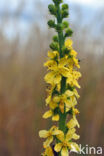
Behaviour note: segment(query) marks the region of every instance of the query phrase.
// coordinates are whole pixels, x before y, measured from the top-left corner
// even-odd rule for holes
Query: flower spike
[[[77,99],[80,97],[78,93],[76,88],[80,88],[78,81],[81,76],[81,74],[78,70],[80,67],[80,62],[78,58],[77,57],[77,53],[73,48],[73,42],[70,37],[72,36],[73,32],[69,26],[69,23],[65,20],[69,15],[69,10],[68,12],[69,7],[68,4],[60,4],[64,1],[62,0],[53,0],[53,4],[50,4],[48,7],[50,14],[54,16],[55,18],[54,20],[52,19],[48,21],[48,26],[51,28],[55,29],[55,30],[57,34],[52,38],[52,42],[50,45],[50,49],[48,52],[48,58],[44,65],[47,69],[48,73],[46,74],[44,78],[49,87],[48,87],[47,91],[48,95],[46,99],[46,106],[48,107],[48,111],[47,111],[43,114],[43,118],[46,119],[51,117],[56,126],[52,126],[49,131],[45,130],[41,130],[38,135],[42,138],[46,139],[43,144],[43,146],[45,150],[42,154],[44,156],[53,156],[57,155],[62,156],[69,156],[69,151],[74,151],[79,152],[79,149],[80,150],[78,145],[75,141],[80,138],[80,136],[76,134],[76,127],[80,128],[80,126],[77,120],[77,115],[79,114],[79,110],[76,108],[77,104]]]

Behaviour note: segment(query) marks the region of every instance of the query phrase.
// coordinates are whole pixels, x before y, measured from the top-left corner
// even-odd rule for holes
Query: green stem
[[[58,32],[59,46],[60,58],[64,57],[63,56],[62,51],[62,47],[64,44],[64,40],[63,31],[59,31],[61,32]],[[60,6],[58,4],[57,6],[57,24],[61,24],[62,23],[62,19],[60,10]]]
[[[65,127],[66,121],[66,114],[64,110],[64,113],[62,113],[60,112],[59,128],[61,130],[65,133],[66,125]],[[63,57],[62,48],[64,44],[64,40],[63,31],[59,31],[61,32],[58,32],[59,43],[59,47],[60,57],[61,59]],[[61,14],[60,7],[61,6],[57,5],[57,24],[62,24],[62,19]],[[66,78],[64,77],[62,77],[61,84],[61,93],[62,95],[65,91],[66,85]]]

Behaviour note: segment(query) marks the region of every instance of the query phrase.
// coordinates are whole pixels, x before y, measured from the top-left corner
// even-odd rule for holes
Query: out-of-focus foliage
[[[45,61],[46,57],[46,52],[48,48],[52,34],[48,30],[47,26],[47,31],[41,28],[39,23],[33,23],[28,35],[27,41],[23,44],[21,44],[21,41],[18,36],[12,41],[6,39],[6,36],[2,34],[3,30],[0,28],[0,156],[39,156],[41,151],[42,145],[41,141],[38,136],[38,130],[48,127],[50,123],[46,123],[41,117],[44,110],[44,100],[46,96],[45,90],[45,86],[43,78],[45,73],[43,66],[43,62]],[[75,32],[73,37],[75,49],[79,52],[80,63],[81,67],[81,71],[83,76],[80,81],[82,88],[80,92],[81,97],[79,101],[80,115],[79,120],[81,127],[79,131],[81,136],[80,143],[82,144],[97,145],[102,146],[104,142],[104,105],[104,55],[100,53],[101,49],[104,49],[103,28],[102,33],[98,38],[91,35],[95,23],[97,19],[95,17],[93,20],[93,24],[80,27],[79,22],[76,17],[73,24],[74,32]],[[2,22],[2,27],[8,23],[4,19]],[[102,19],[101,27],[104,28],[104,22]],[[46,21],[46,15],[43,20]],[[103,12],[99,13],[103,16]],[[42,7],[42,13],[44,10]],[[97,17],[99,21],[99,16],[97,16]]]

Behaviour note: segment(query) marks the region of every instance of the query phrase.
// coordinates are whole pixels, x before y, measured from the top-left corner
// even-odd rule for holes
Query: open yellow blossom
[[[48,57],[51,59],[53,59],[57,57],[58,59],[59,55],[59,52],[57,51],[48,51]]]
[[[78,84],[78,80],[81,76],[81,73],[77,71],[73,71],[71,72],[72,76],[73,77],[69,77],[67,80],[67,83],[71,85],[72,86],[74,86],[80,88],[80,85]]]
[[[59,114],[54,114],[54,111],[52,110],[47,111],[45,114],[44,112],[43,118],[48,119],[46,118],[52,117],[52,120],[55,121],[59,121]]]
[[[47,75],[46,73],[45,80],[46,82],[50,84],[59,84],[61,82],[62,76],[66,77],[67,78],[71,76],[69,69],[66,67],[65,66],[64,64],[63,66],[63,62],[60,62],[58,63],[54,61],[53,65],[51,66],[50,64],[48,67],[49,70],[51,70]]]
[[[73,128],[74,129],[70,129],[65,136],[64,133],[62,133],[59,135],[57,135],[57,137],[61,142],[56,144],[54,149],[55,149],[56,152],[60,152],[61,150],[61,156],[69,156],[69,149],[70,151],[73,147],[73,145],[77,152],[78,150],[79,152],[79,146],[77,144],[73,144],[75,143],[70,140],[75,139],[75,140],[79,139],[79,135],[78,135],[74,132],[77,131]]]
[[[74,91],[67,90],[64,94],[55,96],[53,99],[53,100],[55,103],[59,103],[59,107],[62,113],[64,113],[64,104],[67,109],[67,111],[72,107],[76,105],[77,103],[76,98],[73,96],[76,94],[78,96],[76,91],[76,89],[74,93]]]
[[[47,138],[45,142],[43,144],[44,148],[45,148],[49,147],[53,140],[54,136],[56,136],[62,133],[62,131],[58,130],[59,129],[55,126],[51,126],[53,127],[48,131],[46,130],[42,130],[39,132],[39,136],[42,138]]]
[[[42,153],[42,156],[54,156],[54,155],[53,151],[51,147],[48,147],[46,148],[44,153]]]

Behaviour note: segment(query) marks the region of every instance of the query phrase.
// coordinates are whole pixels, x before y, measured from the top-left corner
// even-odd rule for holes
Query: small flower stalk
[[[76,134],[76,127],[80,127],[76,117],[79,112],[77,108],[77,99],[80,97],[78,93],[76,88],[80,88],[78,81],[81,76],[81,74],[78,70],[80,67],[79,63],[79,59],[77,57],[77,53],[73,48],[73,42],[70,37],[72,36],[73,32],[69,26],[69,23],[65,20],[69,15],[69,8],[67,4],[63,4],[63,0],[53,0],[53,4],[51,4],[48,6],[50,14],[54,16],[54,20],[49,20],[47,25],[51,28],[55,29],[57,35],[53,36],[53,40],[51,44],[50,45],[50,51],[48,51],[48,59],[44,65],[48,69],[48,73],[45,76],[45,80],[49,87],[48,87],[47,91],[48,95],[46,99],[46,106],[48,107],[48,111],[43,114],[43,119],[51,118],[54,123],[55,121],[55,124],[48,130],[42,130],[38,133],[40,137],[45,139],[44,144],[43,142],[44,152],[41,154],[44,156],[69,156],[70,151],[74,151],[78,152],[79,151],[79,147],[76,141],[80,136]]]

